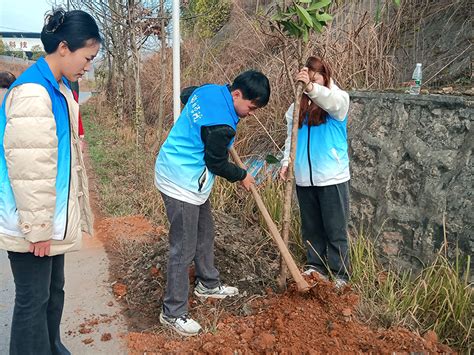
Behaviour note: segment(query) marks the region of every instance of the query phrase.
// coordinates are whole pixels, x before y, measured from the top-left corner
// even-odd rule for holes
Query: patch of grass
[[[211,196],[211,202],[213,209],[233,216],[241,219],[242,223],[248,227],[258,225],[262,232],[270,236],[266,223],[251,193],[246,191],[239,187],[239,183],[230,183],[221,178],[217,178],[215,182]],[[272,219],[278,228],[281,232],[281,223],[283,208],[284,185],[279,180],[268,178],[256,187]],[[293,212],[291,218],[290,235],[290,239],[289,243],[292,251],[298,262],[305,263],[305,249],[301,236],[300,230],[301,222],[297,202],[293,201]]]
[[[351,240],[351,257],[352,271],[351,282],[362,297],[359,311],[366,320],[377,323],[385,327],[396,325],[401,325],[423,333],[429,330],[435,331],[440,340],[453,347],[467,352],[473,343],[473,330],[474,326],[472,315],[474,299],[472,289],[472,285],[469,281],[470,269],[469,271],[470,259],[463,263],[459,258],[452,264],[440,251],[430,266],[425,267],[419,275],[414,275],[409,271],[400,273],[390,270],[384,270],[377,260],[374,242],[361,233],[357,238]]]
[[[111,112],[98,112],[99,104],[93,103],[81,106],[81,111],[86,134],[85,134],[92,166],[97,180],[97,190],[102,211],[111,216],[121,216],[138,214],[147,216],[156,222],[163,222],[163,205],[158,191],[154,185],[153,175],[154,171],[154,155],[146,151],[138,151],[135,146],[133,136],[128,128],[119,128],[112,120]]]
[[[259,190],[263,201],[270,215],[280,231],[282,227],[282,221],[284,198],[284,184],[279,180],[268,178],[262,185]],[[289,243],[298,260],[303,264],[305,261],[305,252],[306,248],[304,247],[300,232],[301,222],[298,205],[296,201],[293,201],[293,210],[291,214],[290,230],[289,235]],[[259,225],[266,229],[266,222],[259,211],[258,218]],[[252,200],[252,202],[256,208],[256,203]]]

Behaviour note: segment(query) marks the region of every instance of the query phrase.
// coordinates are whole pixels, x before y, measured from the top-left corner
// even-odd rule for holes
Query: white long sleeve
[[[344,120],[344,119],[348,112],[349,106],[349,97],[348,93],[342,90],[331,80],[330,88],[313,83],[311,92],[304,92],[310,99],[310,100],[316,104],[328,113],[334,118],[340,121]]]
[[[349,97],[348,93],[342,90],[331,80],[331,87],[329,88],[313,83],[313,89],[309,92],[304,93],[309,97],[311,101],[315,103],[335,119],[342,121],[344,120],[348,112],[349,106]],[[290,150],[292,127],[294,107],[294,103],[290,105],[290,106],[285,115],[287,126],[287,137],[285,141],[284,156],[281,162],[282,166],[288,166]]]

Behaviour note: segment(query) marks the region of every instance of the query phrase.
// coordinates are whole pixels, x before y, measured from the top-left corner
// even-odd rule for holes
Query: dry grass
[[[132,128],[125,126],[119,126],[114,123],[113,114],[110,108],[111,104],[105,101],[105,95],[100,95],[86,105],[82,106],[82,111],[88,145],[94,171],[97,177],[101,209],[109,215],[118,216],[137,214],[146,216],[157,223],[164,223],[165,219],[163,204],[161,199],[154,186],[154,155],[139,151],[135,148],[135,136]],[[146,137],[146,145],[151,146],[153,137],[150,133]]]
[[[294,97],[284,66],[282,43],[269,30],[265,23],[249,15],[236,1],[232,10],[231,21],[212,39],[201,39],[195,35],[185,40],[182,45],[182,87],[207,83],[229,83],[241,72],[250,68],[261,70],[268,76],[272,86],[271,100],[267,106],[257,112],[256,116],[245,119],[240,125],[236,146],[241,155],[270,153],[275,154],[282,148],[286,134],[286,123],[283,116]],[[397,74],[394,63],[393,51],[401,26],[402,17],[408,10],[407,5],[402,5],[398,11],[388,8],[383,11],[384,17],[376,24],[373,13],[375,1],[366,1],[362,3],[349,2],[345,5],[335,6],[332,11],[337,26],[331,24],[322,35],[314,35],[311,39],[308,53],[323,56],[332,66],[334,79],[344,89],[379,89],[399,86],[396,80]],[[153,57],[144,64],[142,89],[147,122],[152,125],[156,123],[159,108],[157,98],[160,90],[164,90],[166,119],[165,126],[169,128],[172,124],[171,113],[172,104],[171,55],[169,52],[165,81],[157,80],[157,75],[160,71],[160,54]],[[292,73],[296,74],[298,67],[295,43],[290,43],[289,52],[289,66]]]
[[[390,327],[400,325],[424,333],[429,330],[433,330],[439,336],[440,340],[455,348],[468,353],[473,343],[473,332],[474,322],[472,316],[474,296],[470,280],[469,257],[465,264],[460,259],[450,262],[442,252],[442,248],[432,263],[424,268],[420,274],[415,276],[411,272],[399,273],[382,267],[377,259],[375,243],[361,232],[358,236],[351,238],[351,256],[352,272],[351,281],[356,289],[362,296],[359,308],[360,316],[368,322],[386,327]]]

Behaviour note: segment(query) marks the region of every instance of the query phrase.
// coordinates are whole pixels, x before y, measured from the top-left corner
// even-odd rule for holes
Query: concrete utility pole
[[[181,105],[180,100],[180,25],[179,0],[173,0],[172,15],[173,33],[172,37],[173,51],[173,105],[174,121],[176,122],[180,114]]]

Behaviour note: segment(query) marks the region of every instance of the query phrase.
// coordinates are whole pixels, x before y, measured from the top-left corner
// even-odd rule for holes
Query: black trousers
[[[302,235],[305,246],[307,249],[307,264],[315,266],[318,270],[329,271],[335,276],[348,278],[350,267],[348,241],[347,235],[349,211],[349,182],[345,182],[340,184],[318,187],[320,186],[305,187],[297,186],[296,189],[299,203],[302,226]]]
[[[8,252],[15,285],[15,301],[11,331],[10,348],[10,355],[29,355],[70,354],[60,340],[60,325],[64,302],[64,254],[51,257],[36,257],[31,253],[24,253]]]

